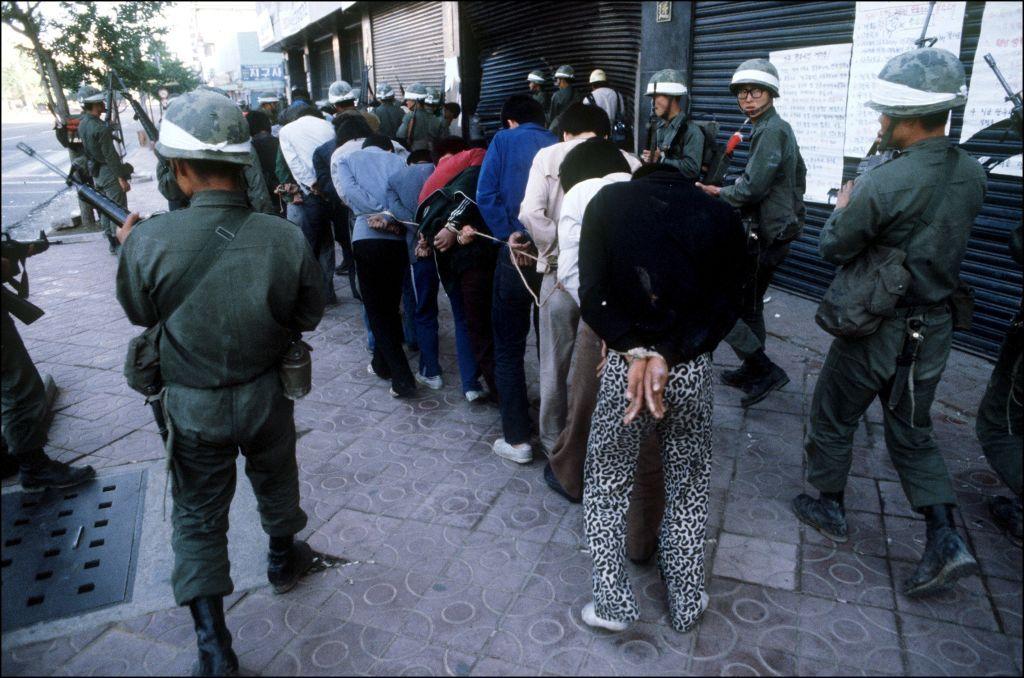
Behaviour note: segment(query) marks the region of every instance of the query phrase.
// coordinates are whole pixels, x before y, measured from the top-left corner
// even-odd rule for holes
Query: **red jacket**
[[[439,162],[435,170],[427,180],[419,195],[419,202],[423,202],[430,194],[446,185],[463,171],[470,167],[482,165],[486,149],[474,148],[444,158]]]

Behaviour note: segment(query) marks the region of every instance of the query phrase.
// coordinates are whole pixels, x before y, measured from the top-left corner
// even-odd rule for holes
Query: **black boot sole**
[[[747,396],[741,400],[741,407],[747,408],[756,404],[762,401],[766,398],[773,392],[780,389],[790,382],[789,376],[784,376],[773,383],[761,393],[755,396]]]
[[[724,385],[742,390],[745,388],[748,383],[748,381],[744,379],[735,379],[727,378],[725,374],[721,374],[720,380]]]
[[[904,593],[907,597],[914,598],[926,596],[932,593],[941,592],[952,588],[956,581],[962,578],[979,574],[980,568],[976,560],[968,556],[948,564],[932,579],[915,587],[905,588]]]
[[[837,543],[847,543],[850,537],[834,534],[814,521],[800,513],[794,504],[795,498],[790,505],[792,511],[800,522],[814,529],[827,538]]]

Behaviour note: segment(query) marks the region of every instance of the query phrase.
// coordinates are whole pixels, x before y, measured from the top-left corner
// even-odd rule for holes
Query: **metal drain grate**
[[[124,602],[130,593],[137,555],[145,472],[139,471],[97,479],[87,485],[35,494],[14,492],[3,495],[0,561],[2,577],[2,631],[61,618]]]

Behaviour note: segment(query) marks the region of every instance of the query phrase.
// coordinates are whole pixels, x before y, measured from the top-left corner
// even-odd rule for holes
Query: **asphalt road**
[[[3,230],[7,230],[23,220],[36,208],[67,188],[64,182],[40,163],[17,149],[17,143],[23,142],[34,148],[39,154],[65,171],[71,166],[68,151],[60,145],[56,138],[52,121],[42,118],[37,122],[4,122],[0,124],[2,171],[2,213],[0,219]],[[129,150],[135,147],[136,130],[140,128],[137,122],[132,120],[130,110],[127,115],[122,112],[122,123]]]

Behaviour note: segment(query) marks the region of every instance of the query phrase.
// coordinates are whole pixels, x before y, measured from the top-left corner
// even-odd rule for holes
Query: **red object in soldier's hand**
[[[725,153],[730,156],[732,155],[743,139],[742,134],[738,130],[732,134],[729,139],[726,146]]]

